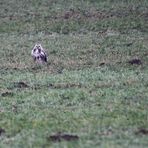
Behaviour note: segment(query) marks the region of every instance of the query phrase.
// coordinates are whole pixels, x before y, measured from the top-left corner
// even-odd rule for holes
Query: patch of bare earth
[[[19,88],[28,88],[29,87],[25,82],[19,81],[21,82],[15,82],[13,83],[14,87]]]
[[[77,135],[64,133],[58,132],[60,133],[56,133],[52,135],[51,134],[48,138],[47,136],[47,140],[49,140],[53,142],[57,142],[66,141],[75,141],[79,139],[79,136]]]
[[[148,129],[144,128],[140,128],[134,133],[137,135],[148,135]]]
[[[8,92],[4,92],[0,95],[3,97],[8,97],[6,96],[11,97],[14,95],[12,92],[10,92],[6,91]]]
[[[132,65],[141,65],[142,63],[141,59],[137,58],[134,58],[128,61],[128,63]]]

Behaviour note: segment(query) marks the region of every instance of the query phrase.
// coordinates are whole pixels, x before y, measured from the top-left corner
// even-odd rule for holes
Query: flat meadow
[[[86,0],[26,0],[1,0],[0,3],[0,106],[0,148],[44,148],[48,147],[63,148],[96,148],[146,148],[148,145],[148,0],[141,1],[137,0]],[[42,44],[48,55],[48,62],[42,65],[35,63],[31,56],[31,51],[34,46],[38,42]]]

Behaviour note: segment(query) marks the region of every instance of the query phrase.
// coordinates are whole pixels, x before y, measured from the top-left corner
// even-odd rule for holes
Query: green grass
[[[148,4],[147,0],[141,2],[137,0],[122,1],[114,0],[87,0],[77,1],[67,0],[56,1],[42,0],[44,1],[34,0],[29,1],[23,0],[19,1],[15,0],[6,0],[0,3],[0,45],[1,43],[0,54],[1,56],[0,63],[0,147],[5,148],[9,147],[13,148],[22,147],[26,148],[31,147],[77,147],[84,148],[97,147],[108,148],[147,147],[148,125],[148,90],[148,79],[147,75],[148,71],[148,45],[147,41],[148,37],[148,25],[147,21],[148,9]],[[30,54],[32,49],[36,42],[40,42],[46,50],[48,54],[48,63],[45,65],[38,65],[34,63]],[[59,142],[49,139],[53,135],[58,136],[59,133],[79,136],[78,139],[69,141],[66,138]],[[130,64],[131,59],[138,59],[141,63]]]

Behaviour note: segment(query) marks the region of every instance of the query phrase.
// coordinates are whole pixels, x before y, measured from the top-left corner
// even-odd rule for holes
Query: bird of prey
[[[42,46],[40,45],[42,44],[37,44],[39,43],[35,44],[34,48],[32,50],[31,54],[34,60],[35,61],[39,63],[43,63],[47,62],[47,55],[44,50]]]

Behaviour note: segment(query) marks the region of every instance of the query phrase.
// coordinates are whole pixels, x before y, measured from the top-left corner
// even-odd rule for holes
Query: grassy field
[[[0,3],[0,106],[0,148],[44,148],[48,147],[63,148],[96,148],[143,148],[148,146],[148,1],[130,0],[55,0],[1,0]],[[31,56],[31,51],[36,42],[40,42],[48,54],[48,63],[44,65],[37,65],[33,60]]]

